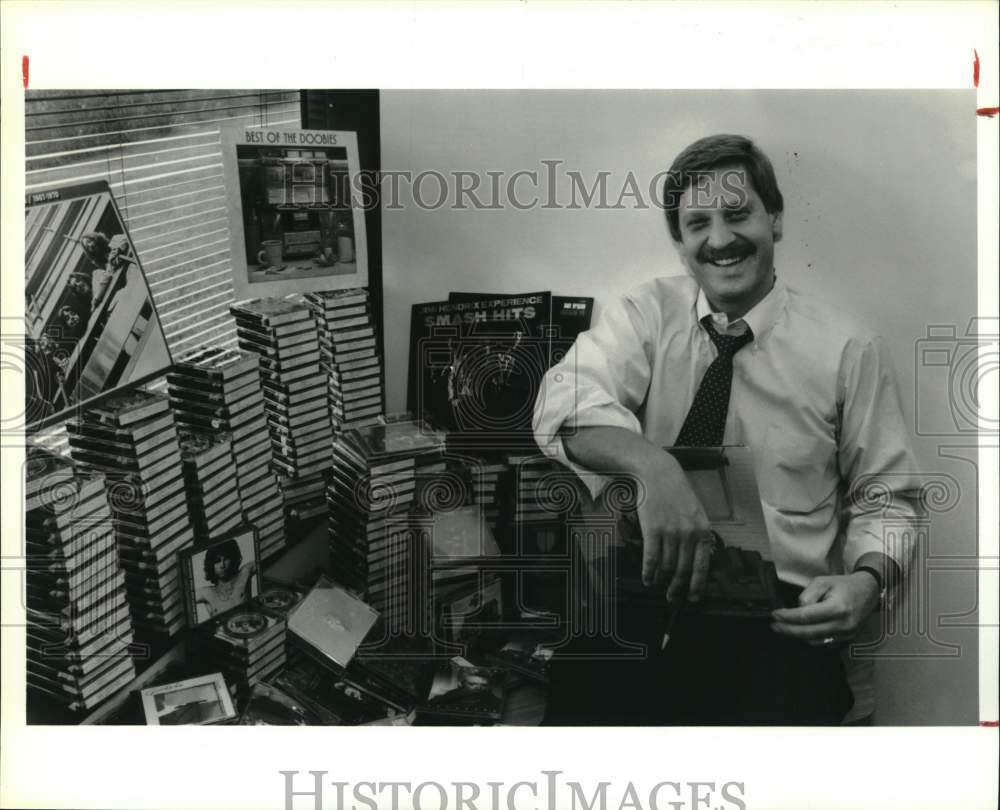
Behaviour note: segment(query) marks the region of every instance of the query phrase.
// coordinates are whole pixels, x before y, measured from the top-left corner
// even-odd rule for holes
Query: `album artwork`
[[[407,409],[439,428],[449,432],[449,443],[470,451],[513,446],[532,446],[531,418],[541,379],[549,367],[550,345],[549,327],[551,296],[547,291],[486,300],[418,303],[412,306]]]
[[[594,306],[594,298],[583,296],[563,296],[551,295],[550,308],[547,331],[550,337],[549,346],[549,367],[560,361],[579,334],[590,329]],[[487,301],[510,297],[496,293],[452,292],[448,296],[449,303]]]
[[[259,555],[256,532],[252,526],[245,526],[202,546],[182,551],[180,559],[184,581],[189,626],[197,626],[250,600],[260,592],[261,574],[259,568]]]
[[[103,181],[29,193],[25,202],[25,420],[28,426],[39,427],[57,422],[68,409],[78,407],[113,389],[146,381],[171,366],[171,357],[140,261],[107,183]]]
[[[367,248],[364,213],[358,181],[360,170],[356,132],[258,128],[222,130],[223,164],[227,187],[235,299],[367,286],[368,281]]]
[[[224,679],[221,672],[145,689],[141,693],[147,725],[198,725],[220,723],[236,719],[236,712]]]
[[[501,668],[476,666],[461,657],[455,657],[449,663],[449,668],[440,671],[433,682],[428,700],[417,708],[417,719],[419,724],[493,724],[501,719],[506,695],[507,671]]]

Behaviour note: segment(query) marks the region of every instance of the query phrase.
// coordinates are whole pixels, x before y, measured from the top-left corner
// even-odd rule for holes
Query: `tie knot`
[[[740,349],[744,346],[753,341],[753,333],[749,326],[743,334],[737,335],[728,335],[719,333],[711,323],[707,323],[706,329],[711,339],[715,345],[720,355],[725,355],[732,357]]]

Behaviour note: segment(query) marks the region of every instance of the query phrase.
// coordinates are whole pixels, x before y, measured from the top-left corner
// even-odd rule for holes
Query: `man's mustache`
[[[751,255],[756,252],[756,248],[752,244],[742,241],[737,241],[718,249],[704,247],[699,251],[698,258],[700,262],[708,262],[719,261],[734,258],[742,258]]]

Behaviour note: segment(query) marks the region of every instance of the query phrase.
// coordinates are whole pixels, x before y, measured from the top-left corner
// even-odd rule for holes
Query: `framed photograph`
[[[343,131],[268,129],[231,129],[222,131],[223,160],[228,202],[234,292],[236,299],[282,296],[287,294],[367,286],[368,280],[367,246],[356,133]]]
[[[236,712],[222,673],[216,673],[141,690],[142,704],[147,725],[202,725],[220,723],[235,719]]]
[[[244,526],[203,546],[181,551],[180,561],[184,578],[189,627],[199,626],[219,615],[248,602],[260,593],[261,583],[259,545],[256,529],[252,526]]]
[[[29,193],[25,201],[25,369],[26,423],[30,430],[60,421],[69,410],[94,403],[103,395],[127,385],[136,385],[164,372],[172,363],[165,336],[138,256],[107,183],[102,181]]]

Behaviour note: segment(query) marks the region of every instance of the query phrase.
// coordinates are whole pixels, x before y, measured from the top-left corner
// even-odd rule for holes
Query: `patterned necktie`
[[[676,441],[675,446],[717,446],[722,444],[730,398],[733,370],[733,357],[738,350],[753,340],[752,330],[748,327],[743,335],[726,335],[718,333],[707,316],[703,321],[706,330],[718,351],[718,355],[705,372]]]

